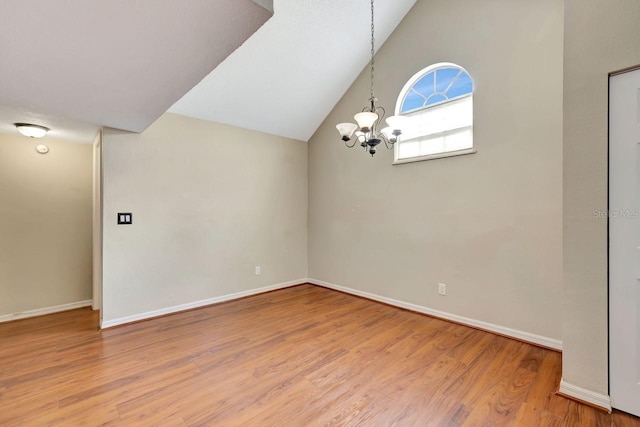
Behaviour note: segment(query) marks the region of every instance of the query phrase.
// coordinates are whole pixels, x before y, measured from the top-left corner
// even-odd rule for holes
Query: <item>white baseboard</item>
[[[597,393],[587,389],[568,383],[563,379],[562,379],[559,387],[558,394],[584,402],[603,409],[611,413],[612,411],[610,396],[608,395]]]
[[[83,300],[85,301],[80,301],[56,306],[48,307],[20,312],[4,315],[0,315],[0,323],[21,319],[40,316],[85,307],[92,306],[92,300]]]
[[[354,295],[381,302],[387,304],[451,321],[513,338],[556,350],[562,351],[562,342],[559,340],[530,333],[509,328],[449,313],[436,310],[426,307],[373,294],[366,292],[333,284],[319,280],[308,278],[307,282]]]
[[[306,279],[300,279],[268,286],[206,299],[178,305],[155,310],[118,318],[109,320],[102,320],[100,328],[104,329],[138,321],[149,319],[156,317],[188,310],[201,307],[254,295],[285,288],[306,283]]]

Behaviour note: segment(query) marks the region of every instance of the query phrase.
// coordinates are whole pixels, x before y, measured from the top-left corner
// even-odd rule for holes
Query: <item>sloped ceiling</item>
[[[16,133],[14,122],[29,122],[51,127],[51,138],[91,142],[101,126],[141,132],[168,109],[176,113],[307,141],[369,61],[370,3],[366,0],[109,0],[5,0],[0,15],[0,133]],[[382,44],[417,0],[376,0],[376,47]]]
[[[0,15],[0,132],[15,133],[14,122],[32,122],[52,128],[51,137],[90,142],[100,127],[105,126],[139,132],[147,127],[229,55],[271,17],[272,13],[256,2],[267,6],[271,2],[244,0],[112,0],[108,1],[66,0],[5,0]]]
[[[370,5],[368,0],[273,0],[274,16],[248,40],[171,108],[171,112],[301,140],[307,141],[369,61],[370,53]],[[376,47],[380,47],[417,0],[375,0]],[[368,97],[364,93],[363,106]]]

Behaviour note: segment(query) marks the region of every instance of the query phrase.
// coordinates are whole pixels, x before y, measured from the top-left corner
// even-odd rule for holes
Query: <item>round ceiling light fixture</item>
[[[14,124],[20,133],[25,136],[33,138],[41,138],[45,136],[50,129],[46,127],[39,125],[24,123],[14,123]]]

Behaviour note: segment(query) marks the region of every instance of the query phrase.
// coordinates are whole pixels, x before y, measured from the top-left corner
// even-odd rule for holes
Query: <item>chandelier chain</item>
[[[372,157],[376,152],[376,147],[383,143],[386,148],[391,149],[398,140],[403,131],[396,125],[400,125],[400,119],[396,117],[385,119],[386,114],[385,109],[377,104],[374,87],[375,67],[375,29],[374,0],[370,0],[370,7],[371,17],[370,28],[371,32],[370,67],[370,94],[369,105],[363,108],[360,113],[355,115],[356,124],[350,123],[341,123],[336,126],[342,140],[348,148],[352,148],[357,145],[364,148]],[[383,120],[386,120],[388,127],[384,128]],[[382,131],[378,127],[383,127]]]
[[[374,56],[375,52],[374,51],[375,42],[374,33],[375,28],[374,25],[374,0],[371,0],[371,50],[370,73],[370,86],[371,100],[373,103],[375,99],[374,90],[374,62],[375,64]]]

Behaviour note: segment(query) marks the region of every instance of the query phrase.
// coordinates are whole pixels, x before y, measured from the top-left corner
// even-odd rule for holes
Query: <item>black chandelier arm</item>
[[[354,135],[349,140],[345,141],[345,143],[346,147],[351,148],[355,147],[355,145],[359,143],[361,144],[366,141],[366,137],[364,134],[358,135]],[[349,141],[354,141],[350,144],[349,145]]]
[[[397,141],[398,140],[395,140],[393,141],[388,138],[387,135],[381,132],[379,138],[380,139],[383,141],[387,149],[392,149],[392,148]]]
[[[356,145],[357,141],[358,138],[354,138],[356,139],[352,139],[345,141],[345,146],[349,148],[353,148]],[[353,143],[351,144],[349,144],[349,141],[353,141]]]
[[[380,106],[376,106],[374,111],[378,116],[378,118],[375,123],[373,127],[375,129],[379,128],[377,127],[383,128],[382,124],[384,119],[385,119],[386,113],[385,109],[384,108]]]

